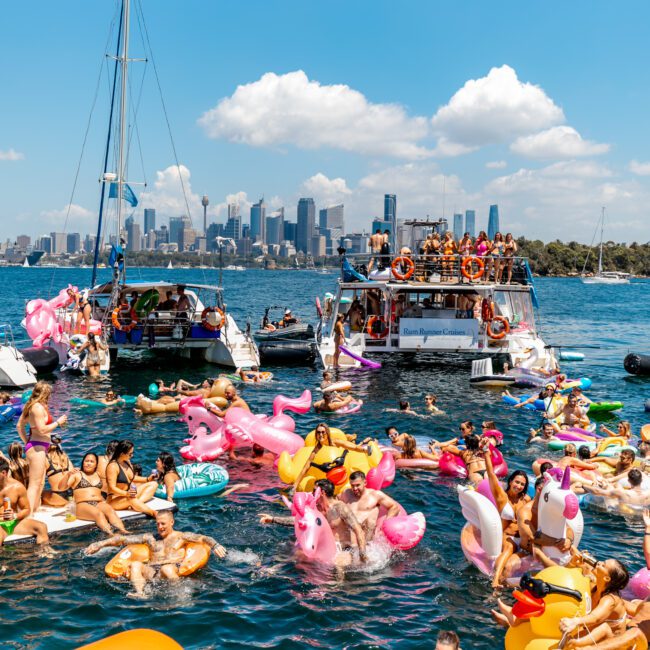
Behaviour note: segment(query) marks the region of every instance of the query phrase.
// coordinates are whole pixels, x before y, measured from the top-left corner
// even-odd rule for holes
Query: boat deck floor
[[[46,524],[51,537],[67,534],[89,529],[96,528],[95,522],[78,519],[71,522],[65,522],[66,507],[56,508],[42,506],[33,518]],[[164,511],[174,511],[178,508],[173,502],[155,497],[146,504],[157,512]],[[4,545],[8,545],[33,542],[35,537],[27,535],[18,535],[14,534],[5,538]],[[116,512],[122,520],[132,521],[146,518],[145,514],[129,510]]]

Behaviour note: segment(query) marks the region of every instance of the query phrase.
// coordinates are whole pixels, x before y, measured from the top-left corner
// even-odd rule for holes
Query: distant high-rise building
[[[55,255],[62,254],[67,252],[67,233],[60,233],[50,232],[51,244],[51,254]]]
[[[66,252],[69,254],[74,254],[78,253],[81,249],[81,237],[79,233],[69,233],[67,236],[67,248]]]
[[[84,239],[83,246],[85,253],[92,253],[94,252],[96,237],[92,235],[87,234]]]
[[[488,229],[487,234],[490,241],[494,240],[494,235],[500,230],[498,205],[497,204],[493,205],[490,205],[489,212]]]
[[[183,229],[192,227],[191,219],[187,216],[183,216],[179,217],[171,217],[169,221],[169,243],[180,243],[181,233]]]
[[[384,199],[384,221],[391,225],[386,226],[390,231],[391,250],[395,250],[396,241],[397,221],[396,195],[392,194],[385,194]]]
[[[345,239],[351,240],[351,248],[346,250],[352,254],[367,254],[369,247],[369,238],[367,234],[363,233],[355,233],[350,235]]]
[[[270,214],[266,219],[266,243],[270,245],[279,245],[284,238],[284,208],[280,208],[280,209]]]
[[[38,244],[37,249],[42,250],[47,254],[52,254],[52,237],[44,235],[38,240]]]
[[[137,252],[141,250],[141,232],[140,225],[136,223],[134,218],[131,216],[126,219],[125,223],[127,235],[127,249],[132,252]]]
[[[344,204],[337,204],[339,205],[330,206],[319,211],[319,232],[327,237],[327,255],[334,255],[340,244],[340,241],[344,233]]]
[[[462,213],[457,213],[453,215],[453,231],[454,237],[456,241],[460,241],[463,236],[463,217]]]
[[[152,230],[156,230],[156,212],[154,208],[144,208],[144,232],[148,233]]]
[[[384,220],[378,217],[372,219],[371,234],[375,234],[377,230],[381,230],[382,234],[385,229],[391,229],[387,225]]]
[[[238,240],[242,238],[242,232],[241,219],[239,215],[237,210],[232,212],[232,216],[229,216],[225,226],[224,233],[224,237],[235,239],[233,240]],[[229,207],[229,214],[230,212],[230,205]]]
[[[295,222],[291,222],[285,221],[284,224],[284,235],[283,240],[290,242],[294,245],[296,241],[297,225]]]
[[[155,230],[155,242],[154,246],[157,250],[161,245],[169,244],[169,231],[167,226],[163,225],[159,230]]]
[[[217,251],[218,249],[216,238],[224,236],[224,224],[218,223],[212,223],[207,227],[206,240],[206,249],[211,252]]]
[[[16,246],[20,249],[25,249],[31,245],[31,239],[29,236],[25,235],[19,235],[16,239]]]
[[[465,227],[464,231],[469,233],[470,236],[473,237],[475,236],[475,210],[465,210]]]
[[[263,197],[258,202],[252,205],[250,211],[250,236],[253,242],[259,241],[266,244],[266,219],[265,212],[266,208]]]
[[[307,254],[312,253],[311,249],[312,239],[314,235],[315,227],[315,204],[313,198],[300,198],[297,208],[297,221],[296,244],[297,250]]]
[[[315,257],[321,257],[327,255],[327,240],[325,236],[320,234],[316,234],[312,236],[310,248],[311,254]]]
[[[181,231],[180,236],[178,243],[178,248],[181,252],[185,251],[189,251],[194,244],[197,236],[196,230],[190,227],[186,227]]]

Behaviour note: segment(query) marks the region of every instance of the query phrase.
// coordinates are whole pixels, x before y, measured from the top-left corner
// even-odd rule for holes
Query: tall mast
[[[118,152],[117,207],[117,242],[119,247],[122,227],[123,187],[125,183],[126,161],[127,112],[127,94],[129,31],[130,5],[130,0],[123,0],[123,44],[121,61],[121,85],[120,108],[120,142]]]
[[[602,265],[603,243],[604,223],[605,213],[605,209],[606,208],[602,207],[601,220],[601,229],[600,248],[599,257],[598,272],[599,276],[602,272]]]

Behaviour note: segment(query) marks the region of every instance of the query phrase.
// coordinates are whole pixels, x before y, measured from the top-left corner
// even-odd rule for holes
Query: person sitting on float
[[[167,500],[173,501],[175,485],[176,481],[181,480],[177,470],[173,456],[168,452],[162,451],[156,460],[155,465],[155,470],[148,478],[149,481],[154,481],[163,486],[165,491]]]
[[[440,453],[432,453],[424,451],[418,448],[416,440],[412,435],[407,434],[403,434],[403,442],[401,450],[399,454],[394,457],[397,459],[422,459],[438,461],[440,456]],[[434,443],[430,444],[431,452],[434,452]]]
[[[629,441],[632,437],[631,425],[629,421],[625,420],[618,423],[617,427],[617,431],[615,432],[603,425],[600,426],[600,431],[606,434],[611,437],[622,437]]]
[[[390,441],[392,446],[400,450],[404,447],[405,440],[408,435],[407,433],[400,433],[396,426],[390,426],[386,428],[386,434]]]
[[[124,403],[124,400],[111,389],[109,389],[106,393],[105,397],[98,400],[101,403],[107,406],[111,406]]]
[[[529,431],[529,436],[526,443],[547,443],[556,439],[554,426],[550,422],[545,420],[540,428],[536,430],[532,428]]]
[[[134,561],[130,567],[129,578],[134,589],[134,596],[140,598],[145,596],[144,590],[147,583],[158,577],[173,582],[180,580],[179,567],[184,557],[183,545],[192,542],[208,545],[216,557],[224,558],[227,550],[211,537],[199,534],[178,531],[174,530],[174,515],[169,511],[162,511],[155,515],[158,534],[156,537],[150,534],[125,536],[119,535],[91,544],[84,550],[89,556],[106,547],[120,547],[132,544],[146,544],[150,548],[152,556],[150,561],[146,563]]]
[[[323,398],[313,403],[314,409],[319,412],[335,412],[349,405],[355,399],[350,395],[339,395],[331,392],[323,393]]]
[[[554,383],[549,383],[536,395],[534,395],[514,405],[514,408],[521,408],[529,404],[534,404],[538,399],[540,400],[553,399],[557,389]],[[516,399],[507,389],[502,393],[505,396]]]
[[[628,472],[633,468],[636,460],[636,454],[634,450],[630,449],[623,449],[619,454],[618,458],[610,458],[608,457],[599,459],[599,461],[614,468],[614,472],[603,480],[607,482],[613,483],[617,482],[621,479],[626,477]]]
[[[242,408],[250,412],[250,408],[247,403],[242,397],[238,395],[237,391],[233,384],[229,384],[224,391],[224,396],[228,403],[226,409],[234,407]],[[206,400],[204,403],[206,410],[217,415],[222,418],[225,417],[225,409],[223,410]]]
[[[585,428],[589,426],[590,422],[589,418],[586,416],[575,395],[570,393],[565,404],[560,404],[554,412],[548,412],[548,418],[552,421],[557,420],[560,424],[554,424],[554,428],[558,431],[564,428],[570,428],[574,427]]]
[[[581,388],[576,386],[571,389],[571,394],[576,397],[579,405],[587,412],[590,405],[594,402],[586,396]]]
[[[260,371],[258,365],[253,365],[250,369],[246,368],[237,368],[236,373],[244,383],[257,383],[265,380],[264,375]]]
[[[68,488],[68,479],[71,473],[75,471],[73,464],[66,452],[61,448],[61,438],[55,435],[51,437],[52,442],[47,453],[47,463],[46,476],[50,485],[50,490],[42,492],[42,498],[43,504],[53,507],[62,507],[66,505],[68,498],[72,495]]]
[[[159,394],[167,392],[175,392],[177,389],[177,383],[175,382],[170,385],[171,386],[166,386],[162,379],[158,378],[153,383],[157,386],[157,390]],[[183,379],[178,381],[184,381]],[[196,388],[197,386],[193,386]]]
[[[520,549],[520,539],[517,521],[517,514],[520,508],[529,502],[530,498],[527,493],[528,487],[528,478],[524,471],[517,470],[509,475],[504,489],[494,471],[491,454],[489,450],[481,452],[484,459],[489,486],[502,522],[503,532],[503,546],[501,554],[496,558],[492,587],[497,589],[501,584],[503,571],[509,558]]]
[[[98,528],[109,535],[113,535],[113,528],[122,533],[128,533],[122,521],[115,511],[105,500],[103,490],[103,481],[98,472],[98,457],[95,453],[89,452],[84,455],[80,469],[70,474],[67,480],[67,487],[71,488],[76,506],[76,517],[81,520],[95,522]]]
[[[627,481],[630,485],[630,489],[616,486],[600,487],[593,484],[586,484],[583,486],[585,491],[596,495],[618,500],[620,505],[627,505],[646,506],[650,505],[650,491],[643,487],[643,474],[639,469],[633,468],[627,473]]]
[[[480,446],[487,448],[488,443],[487,439],[480,438],[473,434],[465,436],[465,448],[462,449],[453,444],[443,446],[441,451],[450,453],[461,458],[466,465],[467,473],[467,478],[475,485],[484,479],[484,474],[486,470],[485,460]]]
[[[368,438],[364,439],[361,444],[356,444],[348,440],[343,440],[339,438],[332,438],[329,427],[324,423],[319,423],[314,430],[315,440],[316,441],[312,451],[295,481],[293,487],[295,493],[302,480],[312,466],[312,463],[322,447],[336,447],[344,450],[342,455],[339,459],[344,459],[348,451],[356,451],[370,455],[371,449],[367,444],[372,439]]]

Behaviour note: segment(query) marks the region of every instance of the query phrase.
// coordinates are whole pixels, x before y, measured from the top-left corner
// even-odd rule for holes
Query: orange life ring
[[[408,280],[413,274],[415,270],[415,264],[411,258],[406,256],[397,256],[391,264],[392,274],[399,280]],[[402,265],[406,265],[407,269],[404,274],[400,272],[396,269]]]
[[[485,268],[485,262],[479,257],[473,256],[471,257],[466,257],[463,261],[461,265],[461,272],[464,277],[471,280],[475,280],[479,279],[483,275]],[[477,272],[472,274],[468,269],[474,263],[476,263],[478,268]]]
[[[367,322],[366,331],[371,338],[376,339],[381,339],[385,338],[388,334],[389,330],[388,326],[382,317],[374,315],[370,317]],[[374,332],[374,326],[376,322],[380,322],[383,326],[379,332]]]
[[[123,304],[113,310],[111,319],[114,329],[125,332],[129,332],[137,326],[138,322],[137,316],[134,310],[130,309],[128,304]],[[131,321],[125,325],[120,322],[120,316],[125,314],[129,314]]]
[[[225,319],[224,316],[224,312],[220,308],[216,307],[206,307],[201,314],[201,323],[204,328],[210,331],[219,331],[222,327]],[[208,315],[211,313],[216,313],[220,314],[221,318],[220,322],[216,325],[213,325],[208,319]]]
[[[501,316],[495,316],[489,323],[486,331],[489,338],[497,340],[504,338],[510,331],[510,326],[509,322],[505,317]],[[495,322],[501,322],[503,325],[503,329],[497,333],[493,333],[492,328],[492,324]]]
[[[494,316],[494,307],[493,303],[486,298],[484,298],[482,302],[481,311],[481,318],[483,322],[487,322],[491,321]]]

